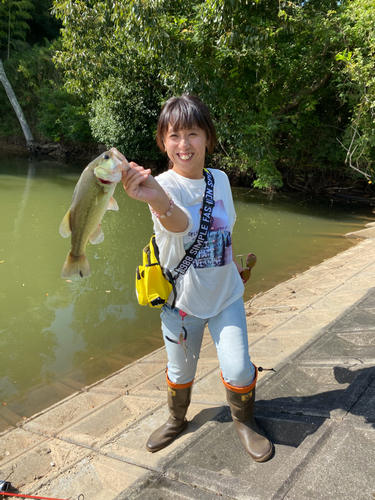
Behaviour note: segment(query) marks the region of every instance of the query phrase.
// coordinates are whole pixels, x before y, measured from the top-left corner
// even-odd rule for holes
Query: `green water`
[[[51,405],[79,389],[104,377],[161,346],[159,312],[137,305],[134,289],[135,268],[140,260],[142,247],[147,243],[153,229],[147,205],[127,198],[121,184],[116,187],[115,196],[120,208],[119,212],[108,212],[101,223],[106,238],[100,245],[88,245],[87,252],[92,272],[89,278],[74,277],[69,281],[61,280],[60,273],[71,242],[61,237],[57,228],[70,205],[73,190],[84,165],[63,164],[53,160],[38,160],[3,154],[0,158],[0,313],[0,430]],[[237,217],[234,240],[236,254],[255,253],[258,261],[246,290],[247,299],[349,247],[351,243],[341,235],[363,228],[364,224],[373,219],[372,208],[305,199],[294,196],[277,195],[271,201],[266,195],[247,189],[235,188],[234,194]]]

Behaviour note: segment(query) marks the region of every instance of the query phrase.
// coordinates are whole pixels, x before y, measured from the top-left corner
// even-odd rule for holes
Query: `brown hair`
[[[217,139],[215,128],[207,106],[202,102],[200,98],[194,95],[184,94],[179,97],[172,97],[164,104],[159,118],[156,135],[156,142],[163,153],[165,149],[163,140],[170,123],[176,131],[182,129],[197,127],[205,131],[207,138],[207,154],[213,154]]]

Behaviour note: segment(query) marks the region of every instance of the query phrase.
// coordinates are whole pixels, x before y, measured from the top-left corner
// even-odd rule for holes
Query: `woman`
[[[149,203],[152,215],[161,264],[174,274],[189,247],[196,244],[203,231],[199,230],[203,209],[202,205],[207,182],[209,186],[210,172],[213,177],[213,191],[214,205],[206,226],[205,239],[186,273],[178,276],[176,284],[177,294],[176,307],[171,309],[172,297],[163,307],[161,315],[163,334],[168,356],[167,379],[170,416],[167,422],[151,435],[146,446],[149,451],[156,452],[168,445],[173,439],[187,427],[186,415],[190,400],[204,329],[207,324],[218,353],[222,377],[235,426],[246,450],[255,461],[263,462],[269,459],[273,452],[273,444],[260,433],[253,416],[257,370],[251,362],[248,352],[247,328],[243,299],[244,288],[240,273],[244,269],[235,262],[232,244],[232,232],[236,217],[229,181],[225,173],[215,169],[208,172],[204,170],[206,152],[212,154],[215,146],[216,132],[208,109],[198,97],[189,95],[168,99],[163,107],[159,119],[156,137],[159,148],[169,156],[170,169],[155,178],[151,177],[151,171],[131,162],[131,169],[123,174],[124,187],[129,197]],[[186,342],[178,343],[182,332],[187,332]]]

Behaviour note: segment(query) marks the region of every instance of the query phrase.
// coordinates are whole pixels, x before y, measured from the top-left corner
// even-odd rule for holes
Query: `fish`
[[[71,247],[62,269],[61,277],[65,279],[77,274],[82,277],[88,277],[91,273],[90,266],[85,252],[87,243],[98,244],[104,240],[104,234],[101,227],[102,218],[107,210],[113,210],[118,211],[119,207],[113,196],[116,185],[121,179],[123,170],[129,170],[130,166],[125,157],[115,148],[111,148],[89,163],[82,173],[75,187],[71,206],[60,224],[59,231],[62,237],[66,238],[71,235]]]

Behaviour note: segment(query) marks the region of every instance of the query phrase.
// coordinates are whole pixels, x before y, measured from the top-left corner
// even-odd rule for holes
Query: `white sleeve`
[[[166,179],[156,179],[164,190],[167,193],[171,196],[174,203],[177,206],[185,213],[188,219],[188,225],[185,231],[181,232],[173,232],[166,229],[161,223],[158,217],[157,217],[151,212],[154,228],[155,233],[159,231],[165,232],[167,234],[179,237],[183,237],[191,231],[193,224],[193,220],[191,215],[189,211],[182,205],[181,200],[181,196],[179,187],[171,178],[171,183]]]

